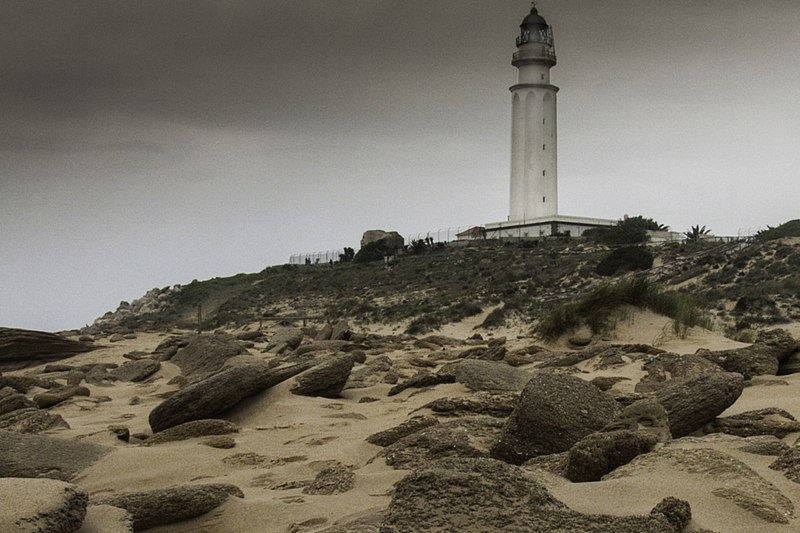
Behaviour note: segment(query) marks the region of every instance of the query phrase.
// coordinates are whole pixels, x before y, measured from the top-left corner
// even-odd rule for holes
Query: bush
[[[767,230],[762,230],[757,233],[755,237],[755,240],[762,243],[786,237],[800,237],[800,219],[795,219],[774,228],[768,226]]]
[[[602,276],[612,276],[620,272],[626,272],[646,270],[650,269],[653,264],[654,258],[652,253],[646,249],[640,246],[631,246],[616,249],[609,253],[596,267],[596,273]]]
[[[639,244],[649,241],[648,231],[667,231],[670,227],[662,225],[650,218],[645,218],[641,216],[628,217],[627,214],[623,219],[618,221],[616,225],[611,227],[605,227],[593,228],[584,232],[583,236],[590,240],[598,243],[611,245],[628,244]]]
[[[382,240],[378,240],[367,244],[360,249],[358,253],[356,253],[353,259],[353,263],[364,263],[378,261],[382,261],[387,253],[386,241]]]
[[[495,309],[489,313],[480,326],[480,327],[488,329],[496,328],[501,327],[505,325],[506,315],[506,311],[505,307],[500,307]]]

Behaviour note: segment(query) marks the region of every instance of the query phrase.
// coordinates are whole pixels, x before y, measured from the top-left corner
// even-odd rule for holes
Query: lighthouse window
[[[541,149],[546,150],[546,144],[543,144],[543,148]]]
[[[541,74],[541,80],[544,80],[544,74]]]
[[[543,203],[546,203],[546,198],[544,195],[542,198]]]
[[[543,170],[542,175],[545,176],[546,174],[546,170]]]

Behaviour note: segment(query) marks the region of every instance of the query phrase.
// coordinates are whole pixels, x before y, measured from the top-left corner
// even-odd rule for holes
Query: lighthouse
[[[509,221],[525,221],[553,217],[558,214],[557,181],[557,104],[556,99],[558,88],[550,83],[550,69],[557,64],[552,29],[540,14],[534,4],[520,26],[520,33],[516,40],[517,51],[513,54],[512,65],[518,69],[517,83],[510,88],[512,95],[511,175],[510,182],[510,208]]]

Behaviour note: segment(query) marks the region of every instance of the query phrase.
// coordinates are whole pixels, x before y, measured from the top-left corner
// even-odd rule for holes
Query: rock
[[[0,463],[0,477],[13,477],[34,478],[43,477],[65,481],[69,481],[75,474],[93,464],[112,449],[106,447],[79,441],[61,439],[40,435],[21,434],[0,430],[0,450],[3,450],[3,459]]]
[[[186,440],[192,438],[215,435],[224,435],[238,432],[239,429],[237,425],[226,420],[214,419],[202,419],[183,423],[169,428],[153,435],[145,441],[145,446],[149,446],[171,442]]]
[[[48,479],[0,478],[0,500],[3,504],[0,514],[0,531],[20,533],[56,533],[77,531],[83,522],[87,511],[88,495],[84,489],[66,482]]]
[[[532,376],[526,372],[502,363],[480,360],[463,360],[454,364],[454,371],[456,382],[463,384],[472,391],[521,391]]]
[[[627,430],[620,430],[608,432],[599,432],[586,436],[571,447],[565,470],[565,477],[574,482],[598,481],[605,475],[617,468],[628,463],[637,456],[649,452],[658,441],[656,435]]]
[[[786,451],[775,461],[769,465],[769,468],[783,473],[787,479],[800,484],[800,448],[795,447]]]
[[[699,448],[683,449],[675,447],[666,447],[659,450],[639,456],[629,463],[604,476],[602,480],[621,479],[642,476],[647,480],[658,479],[661,475],[673,477],[678,476],[681,483],[691,486],[711,483],[711,494],[729,501],[744,510],[770,523],[786,524],[794,509],[792,502],[773,485],[743,463],[724,452],[709,448]],[[675,446],[681,445],[681,440],[672,442]]]
[[[573,376],[553,374],[540,374],[533,377],[524,388],[518,404],[504,426],[501,437],[491,449],[491,456],[518,465],[535,456],[567,451],[574,444],[587,435],[601,429],[613,419],[619,410],[613,399],[585,381]]]
[[[781,362],[798,350],[797,342],[785,330],[777,329],[767,332],[762,332],[757,338],[755,343],[751,346],[732,350],[715,351],[699,350],[697,354],[719,365],[727,371],[740,373],[748,380],[755,376],[764,375],[777,375]]]
[[[292,328],[286,328],[275,333],[269,343],[267,344],[266,351],[278,354],[282,353],[286,351],[293,350],[299,347],[303,339],[304,335],[302,329]]]
[[[473,529],[485,532],[556,532],[577,531],[589,533],[676,533],[667,516],[661,512],[645,516],[626,516],[584,515],[573,511],[549,494],[547,490],[521,468],[498,461],[482,458],[442,459],[408,475],[395,485],[395,491],[380,528],[381,533],[408,533],[422,531],[468,531]],[[674,516],[676,505],[664,504],[660,509]]]
[[[789,375],[797,373],[800,373],[800,352],[796,352],[785,359],[781,362],[779,366],[778,375]]]
[[[383,241],[387,251],[395,251],[403,249],[405,245],[405,240],[398,232],[394,231],[387,232],[383,230],[367,230],[362,236],[360,243],[362,248],[369,244],[374,242]]]
[[[67,372],[75,369],[75,367],[71,365],[60,363],[53,363],[45,365],[43,372],[44,373]]]
[[[242,492],[236,485],[217,483],[219,484],[185,485],[162,489],[129,493],[102,499],[94,503],[114,506],[124,509],[132,515],[134,530],[141,530],[160,525],[173,523],[202,515],[214,509],[222,504],[231,496],[244,497]]]
[[[672,497],[667,497],[654,507],[650,515],[660,514],[664,516],[672,526],[676,532],[681,532],[685,530],[692,518],[691,508],[688,502]]]
[[[367,442],[383,447],[391,445],[401,438],[402,438],[425,428],[439,424],[438,419],[430,416],[415,416],[397,426],[371,435],[366,438]]]
[[[170,360],[174,364],[180,367],[182,374],[191,377],[202,377],[217,371],[223,367],[227,359],[234,356],[249,353],[241,345],[234,336],[227,334],[200,334],[190,339],[187,345],[179,350]]]
[[[234,448],[236,444],[235,439],[231,437],[226,435],[217,435],[205,439],[200,442],[200,444],[211,447],[221,449],[229,449]]]
[[[133,361],[144,359],[151,359],[151,354],[143,351],[133,351],[123,354],[123,358]]]
[[[720,366],[698,355],[681,355],[670,353],[662,353],[648,357],[642,368],[647,373],[636,386],[635,391],[644,393],[661,390],[670,381],[684,381],[708,374],[725,372]]]
[[[623,377],[598,376],[589,382],[600,390],[605,392],[613,388],[615,384],[624,381],[629,381],[629,378]]]
[[[139,382],[149,377],[155,373],[160,369],[161,365],[159,361],[152,359],[140,359],[130,361],[123,364],[118,368],[111,370],[110,374],[115,378],[121,381],[132,382]]]
[[[290,390],[293,394],[305,396],[316,396],[330,398],[338,398],[349,378],[354,363],[351,355],[342,355],[318,365],[297,376]]]
[[[259,330],[253,331],[247,331],[241,332],[236,335],[236,338],[241,341],[258,341],[262,340],[264,336],[263,332]]]
[[[309,368],[308,364],[299,364],[284,368],[273,369],[264,364],[238,366],[224,370],[201,381],[188,386],[176,392],[152,410],[149,416],[149,423],[155,433],[189,421],[212,418],[231,408],[244,399],[280,383]]]
[[[432,461],[447,457],[487,457],[491,445],[498,437],[503,425],[502,421],[491,417],[466,417],[424,428],[398,440],[381,451],[378,455],[385,457],[387,465],[400,469],[410,469],[424,467]]]
[[[423,408],[427,408],[437,413],[454,416],[473,415],[486,415],[501,418],[508,418],[513,411],[519,400],[519,393],[513,392],[505,392],[492,391],[488,392],[479,392],[469,396],[440,398],[424,405]]]
[[[124,340],[125,340],[125,338],[123,334],[117,333],[112,335],[108,338],[109,342],[115,343],[116,342],[120,342]]]
[[[333,329],[330,323],[325,323],[315,336],[313,341],[323,341],[330,340],[332,335]]]
[[[592,342],[593,338],[591,331],[588,328],[574,333],[568,337],[568,343],[576,347],[583,347],[587,346]]]
[[[489,346],[483,347],[481,346],[469,349],[461,353],[460,356],[465,359],[489,361],[503,361],[508,354],[507,348],[502,344],[490,344]]]
[[[85,373],[78,370],[72,370],[68,372],[66,379],[67,386],[78,386],[85,378]]]
[[[451,373],[432,373],[426,370],[422,370],[404,382],[398,384],[391,388],[387,395],[392,397],[409,388],[420,388],[434,386],[439,384],[455,382],[455,374]]]
[[[331,333],[330,340],[336,341],[345,340],[350,340],[351,334],[350,327],[348,321],[343,319],[339,321],[333,325]]]
[[[320,471],[310,485],[303,489],[303,494],[318,495],[330,495],[348,492],[353,488],[354,484],[355,475],[351,469],[341,464],[337,464],[332,466],[327,467]]]
[[[130,430],[127,426],[115,424],[107,427],[108,431],[114,435],[118,439],[124,442],[129,442],[130,438]]]
[[[663,406],[653,399],[641,399],[628,406],[611,422],[600,431],[606,432],[622,430],[636,431],[642,433],[654,435],[658,442],[667,442],[673,439],[669,426],[669,419],[666,411]]]
[[[33,434],[48,430],[59,428],[69,428],[68,424],[60,415],[36,408],[21,408],[0,416],[0,429],[11,431],[18,433],[31,433]]]
[[[87,512],[82,526],[78,533],[128,533],[133,532],[133,521],[131,515],[126,510],[108,505],[88,505]]]
[[[34,387],[38,387],[48,389],[60,386],[54,381],[27,376],[6,376],[0,375],[0,389],[8,387],[13,389],[20,393],[24,394]]]
[[[67,339],[52,333],[38,331],[0,327],[0,370],[12,370],[19,369],[49,361],[59,360],[96,349],[92,345]]]
[[[689,434],[701,428],[732,405],[742,393],[744,381],[741,375],[733,373],[711,373],[682,382],[671,384],[660,391],[655,395],[655,400],[662,405],[668,414],[671,433],[675,439]]]
[[[10,413],[19,409],[35,407],[35,404],[24,395],[14,391],[14,393],[4,397],[0,398],[0,416]],[[14,389],[6,388],[10,391]]]
[[[87,397],[91,394],[88,388],[80,386],[73,386],[69,387],[64,387],[56,389],[50,389],[49,391],[37,394],[33,398],[33,400],[39,408],[47,408],[56,405],[73,397],[74,396],[82,396]]]
[[[703,432],[707,434],[712,433],[724,433],[744,437],[763,435],[772,435],[779,438],[783,438],[790,433],[800,432],[800,423],[787,411],[777,408],[767,408],[758,410],[745,412],[734,416],[714,419],[703,427]]]

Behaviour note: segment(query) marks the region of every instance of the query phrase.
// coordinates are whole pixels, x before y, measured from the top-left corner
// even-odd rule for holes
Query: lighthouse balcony
[[[542,44],[537,46],[529,46],[514,53],[512,60],[512,65],[517,66],[528,63],[543,62],[555,65],[556,61],[556,56],[555,49],[551,46]]]

